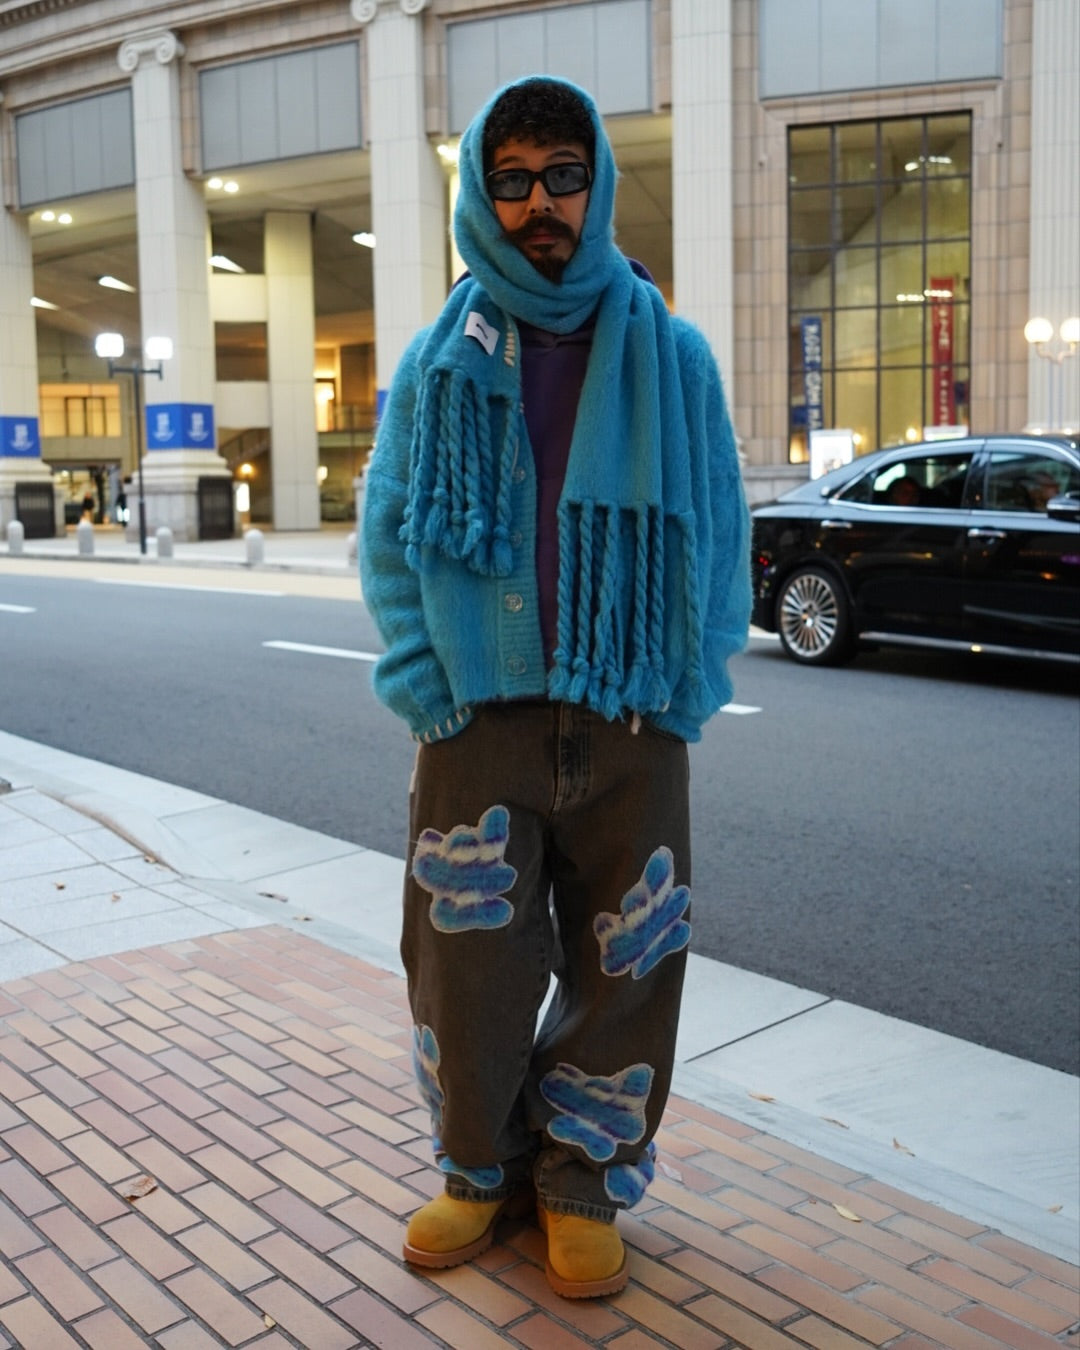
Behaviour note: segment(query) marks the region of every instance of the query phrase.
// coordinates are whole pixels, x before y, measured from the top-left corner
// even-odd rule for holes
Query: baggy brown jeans
[[[690,842],[687,745],[646,722],[611,722],[581,706],[540,701],[483,705],[459,734],[420,748],[410,796],[410,834],[401,947],[414,1023],[414,1063],[421,1092],[432,1116],[435,1153],[448,1193],[462,1200],[504,1199],[531,1171],[539,1194],[549,1211],[605,1220],[639,1200],[653,1174],[654,1140],[669,1091],[689,935]],[[539,1030],[536,1022],[554,976],[554,992]]]

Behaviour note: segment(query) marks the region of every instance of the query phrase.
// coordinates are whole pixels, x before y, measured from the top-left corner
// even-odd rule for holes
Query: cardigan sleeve
[[[414,339],[399,363],[380,422],[366,477],[360,547],[360,568],[363,597],[387,648],[374,668],[373,685],[377,697],[407,723],[415,740],[430,741],[455,733],[469,720],[471,710],[456,707],[446,674],[432,647],[424,611],[421,577],[406,564],[404,544],[399,537],[409,493],[409,458],[418,376],[416,355],[425,336],[423,332]]]
[[[695,454],[694,501],[708,503],[707,510],[698,514],[698,541],[700,548],[699,578],[703,613],[703,666],[710,693],[710,713],[731,700],[732,686],[727,667],[729,659],[746,646],[751,611],[750,520],[743,487],[734,432],[717,364],[704,334],[676,318],[686,404],[693,438],[702,454]]]
[[[706,390],[706,422],[709,451],[709,493],[712,529],[712,548],[705,621],[706,660],[723,665],[726,701],[730,701],[731,685],[725,669],[728,659],[746,646],[752,603],[750,518],[744,492],[734,432],[717,366],[710,360],[711,375]]]

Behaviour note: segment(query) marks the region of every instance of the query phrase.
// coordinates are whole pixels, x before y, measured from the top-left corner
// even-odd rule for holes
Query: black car
[[[906,445],[872,452],[753,509],[754,623],[778,634],[786,654],[802,664],[838,664],[852,658],[860,644],[905,644],[1080,662],[1080,441],[1070,436],[995,435]]]

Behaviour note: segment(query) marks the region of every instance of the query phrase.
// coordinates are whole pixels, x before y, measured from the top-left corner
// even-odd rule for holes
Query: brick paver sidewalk
[[[589,1346],[846,1350],[852,1346],[1032,1350],[1078,1344],[1077,1271],[1065,1263],[682,1099],[673,1099],[660,1137],[661,1165],[645,1203],[619,1222],[631,1249],[631,1285],[609,1301],[560,1300],[545,1284],[542,1235],[528,1223],[504,1222],[498,1244],[472,1265],[422,1278],[399,1261],[405,1215],[442,1186],[431,1164],[427,1117],[411,1080],[409,1023],[402,980],[291,931],[272,925],[75,964],[0,987],[0,1347],[195,1350],[222,1346],[342,1350],[350,1346],[567,1349]]]

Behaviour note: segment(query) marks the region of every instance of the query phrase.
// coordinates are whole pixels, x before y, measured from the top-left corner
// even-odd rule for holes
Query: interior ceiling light
[[[210,265],[220,270],[241,274],[247,272],[244,268],[226,256],[219,254],[213,254],[210,259]]]
[[[376,243],[376,238],[374,234],[370,232],[362,232],[364,231],[353,234],[352,238],[355,243],[362,246],[373,249]]]
[[[30,302],[33,307],[48,310],[58,310],[59,306],[33,295]]]
[[[446,143],[442,143],[437,146],[437,153],[445,164],[455,166],[459,163],[459,143],[452,144]]]
[[[207,186],[213,190],[220,190],[223,186],[223,181],[219,176],[214,176],[207,180]]]
[[[62,212],[57,217],[58,224],[67,225],[71,225],[73,218],[70,212]]]
[[[233,180],[224,181],[223,189],[226,193],[233,194],[237,193],[239,190],[239,184]]]
[[[98,278],[98,284],[103,287],[129,293],[135,293],[136,288],[121,280],[111,275],[105,275]]]
[[[56,213],[50,209],[40,212],[40,219],[45,222],[51,223],[55,221],[56,217]]]

